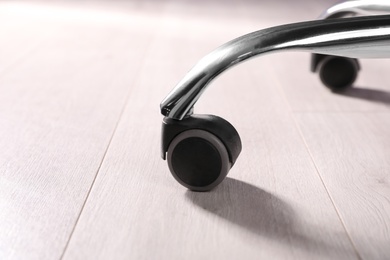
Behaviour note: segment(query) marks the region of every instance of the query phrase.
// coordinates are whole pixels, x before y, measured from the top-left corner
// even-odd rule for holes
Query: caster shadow
[[[223,183],[211,191],[205,193],[194,192],[187,190],[185,194],[187,199],[201,210],[211,213],[232,224],[241,228],[245,231],[261,237],[266,237],[278,243],[296,247],[301,250],[314,251],[320,256],[332,257],[336,251],[339,258],[347,258],[355,254],[352,247],[345,247],[345,245],[338,245],[327,240],[322,236],[309,236],[301,231],[305,229],[327,229],[323,226],[317,227],[302,225],[302,220],[298,220],[299,216],[287,202],[275,195],[253,185],[227,177]]]

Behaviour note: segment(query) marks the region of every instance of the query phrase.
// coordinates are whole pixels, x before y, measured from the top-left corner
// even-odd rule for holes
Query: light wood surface
[[[363,60],[361,73],[355,87],[343,94],[334,94],[321,85],[317,77],[309,72],[309,55],[305,53],[283,53],[258,58],[238,66],[219,77],[196,104],[196,112],[219,115],[231,122],[239,132],[243,143],[243,150],[237,162],[224,182],[210,193],[196,193],[188,191],[177,183],[170,174],[166,162],[160,158],[160,130],[162,117],[159,112],[159,103],[169,91],[202,56],[226,41],[252,31],[280,24],[313,19],[335,1],[290,1],[151,1],[24,2],[4,1],[0,3],[0,259],[316,259],[388,259],[390,252],[390,76],[387,72],[390,62],[386,60]]]

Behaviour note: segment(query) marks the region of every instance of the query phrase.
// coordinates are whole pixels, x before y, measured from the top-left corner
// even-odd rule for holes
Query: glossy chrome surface
[[[390,0],[356,0],[352,1],[348,1],[337,4],[331,7],[321,14],[321,15],[318,19],[339,18],[351,15],[378,15],[383,14],[390,13]]]
[[[160,106],[162,114],[170,118],[181,120],[192,111],[194,105],[210,82],[222,72],[236,64],[255,56],[285,50],[296,50],[314,53],[349,57],[354,58],[390,58],[390,15],[384,16],[371,16],[313,21],[279,26],[254,32],[235,39],[221,46],[200,60],[187,74],[162,102]]]

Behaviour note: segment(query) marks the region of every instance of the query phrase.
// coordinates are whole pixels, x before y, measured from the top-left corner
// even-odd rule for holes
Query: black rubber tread
[[[359,65],[356,59],[342,57],[332,56],[327,56],[321,60],[318,69],[319,76],[323,84],[327,87],[336,92],[342,91],[352,86],[357,78],[359,69]]]
[[[166,160],[166,153],[168,150],[170,144],[175,137],[181,133],[187,130],[194,129],[199,129],[207,131],[213,134],[219,138],[225,146],[228,152],[230,162],[233,166],[241,151],[242,147],[241,140],[237,131],[229,122],[222,118],[217,116],[211,115],[192,115],[182,120],[176,120],[165,117],[163,120],[162,127],[161,154],[162,158]]]
[[[215,187],[222,182],[228,173],[231,167],[227,150],[225,146],[220,139],[211,133],[203,130],[195,129],[185,131],[175,137],[168,148],[167,159],[169,168],[174,178],[181,184],[191,190],[196,191],[208,191]]]

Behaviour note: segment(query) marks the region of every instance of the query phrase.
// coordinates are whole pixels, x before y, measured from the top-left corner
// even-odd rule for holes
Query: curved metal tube
[[[221,46],[200,60],[187,74],[162,102],[160,106],[162,114],[169,118],[180,120],[192,112],[192,108],[210,82],[221,73],[232,66],[257,55],[292,49],[321,54],[344,56],[354,58],[390,58],[390,15],[385,16],[374,16],[314,21],[279,26],[254,32],[235,39]]]
[[[390,13],[390,0],[353,0],[339,3],[329,8],[321,14],[322,15],[318,18],[322,20],[355,16],[358,15],[375,15],[386,14]],[[317,54],[311,54],[311,67],[310,69],[312,72],[316,72],[319,64],[324,57],[324,56]]]
[[[357,15],[355,14],[364,15],[378,15],[383,14],[390,13],[390,0],[354,0],[352,1],[348,1],[337,4],[329,8],[324,12],[320,15],[319,19],[324,19],[339,18],[344,17],[350,15]]]

